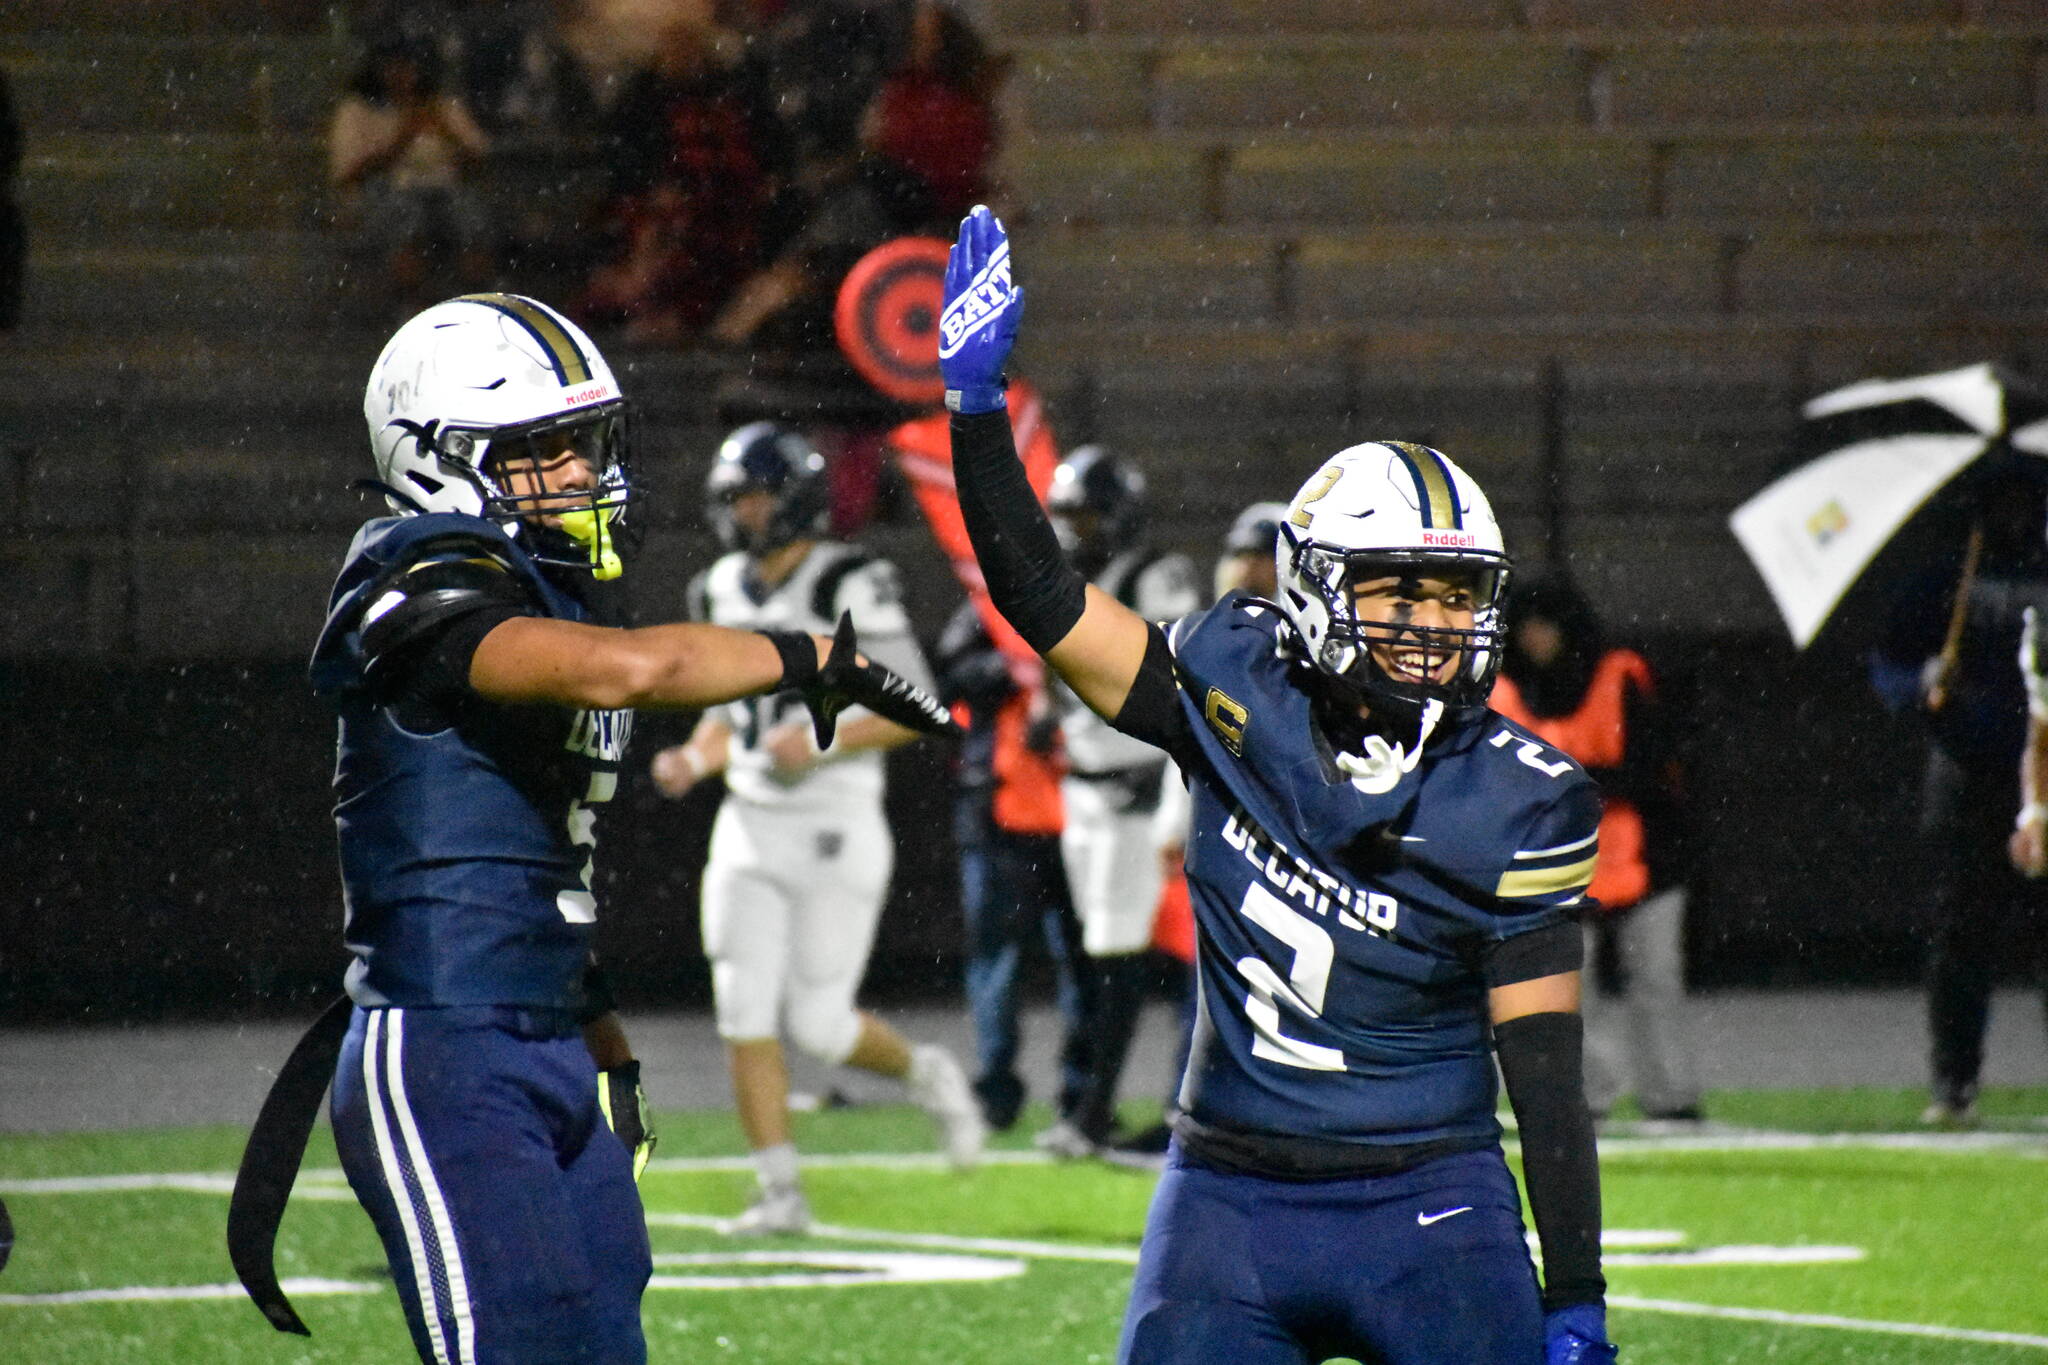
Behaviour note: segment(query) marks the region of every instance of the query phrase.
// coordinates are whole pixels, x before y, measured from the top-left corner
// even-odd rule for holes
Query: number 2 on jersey
[[[1236,965],[1249,987],[1244,1010],[1256,1033],[1252,1049],[1255,1056],[1298,1068],[1327,1071],[1346,1070],[1342,1051],[1287,1036],[1281,1029],[1280,1001],[1309,1017],[1320,1017],[1335,953],[1330,932],[1269,891],[1262,883],[1251,884],[1239,908],[1242,914],[1295,950],[1286,981],[1281,980],[1267,961],[1255,956],[1242,957]]]

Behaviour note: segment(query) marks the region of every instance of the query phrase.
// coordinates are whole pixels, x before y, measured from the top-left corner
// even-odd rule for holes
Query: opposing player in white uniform
[[[702,934],[712,966],[717,1026],[727,1048],[739,1118],[756,1163],[760,1197],[727,1230],[740,1234],[802,1233],[811,1223],[791,1138],[783,1038],[829,1065],[844,1064],[899,1079],[939,1124],[947,1155],[957,1166],[972,1164],[985,1140],[985,1125],[960,1065],[939,1046],[913,1045],[880,1018],[855,1006],[892,870],[893,844],[883,809],[883,752],[915,737],[913,731],[865,711],[848,711],[829,750],[819,753],[801,703],[722,706],[706,713],[688,741],[656,754],[652,775],[665,794],[679,797],[703,777],[722,772],[728,789],[715,822],[702,883]],[[691,586],[695,619],[733,626],[794,629],[817,622],[828,635],[842,614],[851,615],[864,652],[923,684],[930,680],[889,563],[824,536],[828,502],[822,457],[794,430],[761,421],[737,429],[723,442],[706,483],[710,513],[728,551]]]
[[[1161,750],[1112,728],[1061,684],[1054,688],[1069,769],[1061,787],[1066,815],[1061,848],[1086,951],[1096,970],[1089,1093],[1081,1106],[1038,1136],[1038,1146],[1062,1157],[1088,1156],[1114,1137],[1117,1087],[1154,967],[1147,954],[1164,878],[1155,818],[1168,757]],[[1196,570],[1187,556],[1156,551],[1144,539],[1146,507],[1144,478],[1133,465],[1097,444],[1077,448],[1057,467],[1047,499],[1048,513],[1070,565],[1098,588],[1150,621],[1175,620],[1203,606]]]

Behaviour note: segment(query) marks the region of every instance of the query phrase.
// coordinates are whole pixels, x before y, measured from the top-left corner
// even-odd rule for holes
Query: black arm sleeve
[[[1581,969],[1583,962],[1583,938],[1578,920],[1569,918],[1544,927],[1490,942],[1482,951],[1482,971],[1489,989]]]
[[[1543,1303],[1546,1313],[1576,1304],[1602,1304],[1606,1286],[1601,1270],[1601,1206],[1597,1155],[1592,1118],[1585,1102],[1582,1077],[1583,1025],[1577,1013],[1546,1012],[1517,1017],[1495,1027],[1496,1050],[1520,1133],[1525,1190],[1543,1250]]]
[[[953,414],[951,425],[954,476],[963,518],[994,604],[1025,642],[1042,655],[1068,635],[1085,608],[1085,580],[1068,565],[1017,454],[1007,412],[1000,410],[986,414]]]
[[[1189,721],[1179,702],[1179,690],[1174,660],[1163,630],[1156,624],[1149,626],[1146,652],[1120,711],[1111,723],[1118,731],[1158,747],[1184,765],[1192,738]]]

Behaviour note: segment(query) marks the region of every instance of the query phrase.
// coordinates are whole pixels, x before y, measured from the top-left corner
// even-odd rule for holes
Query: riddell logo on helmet
[[[567,396],[564,401],[565,406],[573,406],[602,399],[610,395],[609,387],[605,385],[598,385]]]
[[[1458,548],[1470,548],[1477,546],[1477,535],[1472,533],[1459,531],[1438,531],[1425,529],[1421,533],[1421,543],[1428,546]]]

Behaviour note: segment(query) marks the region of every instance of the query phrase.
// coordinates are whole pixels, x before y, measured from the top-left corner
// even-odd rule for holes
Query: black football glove
[[[603,1117],[631,1155],[634,1180],[639,1181],[657,1143],[657,1139],[640,1081],[640,1064],[635,1059],[600,1072],[598,1098]]]
[[[839,714],[849,706],[861,706],[895,723],[924,734],[956,733],[960,729],[947,708],[931,695],[885,667],[859,657],[851,615],[842,612],[826,662],[819,667],[811,637],[797,632],[763,631],[775,644],[784,662],[783,689],[796,691],[811,712],[818,751],[823,752],[832,743]]]

